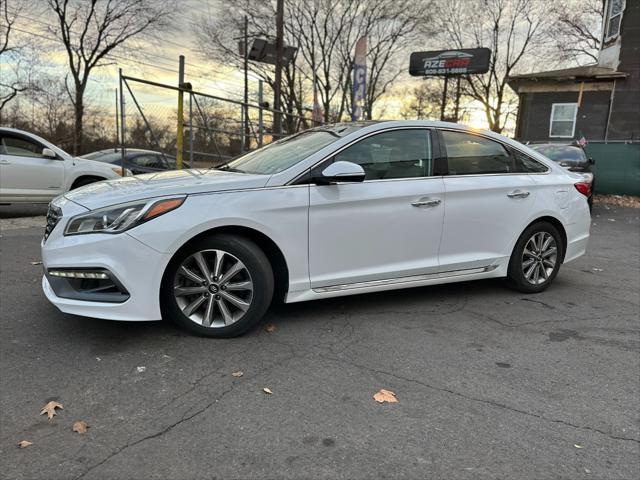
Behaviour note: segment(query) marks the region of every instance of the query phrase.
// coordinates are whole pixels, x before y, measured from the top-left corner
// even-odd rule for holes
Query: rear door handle
[[[529,196],[531,192],[526,191],[517,190],[507,193],[508,198],[525,198]]]
[[[426,206],[431,207],[439,205],[441,203],[441,199],[432,199],[428,197],[425,197],[418,200],[411,202],[411,205],[415,207],[419,207]]]

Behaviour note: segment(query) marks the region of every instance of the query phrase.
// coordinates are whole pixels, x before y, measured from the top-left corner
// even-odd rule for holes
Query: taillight
[[[591,183],[589,182],[579,182],[574,184],[575,188],[583,195],[588,197],[591,193]]]

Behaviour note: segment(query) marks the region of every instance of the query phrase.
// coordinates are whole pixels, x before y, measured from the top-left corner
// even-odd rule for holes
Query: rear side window
[[[540,173],[547,172],[549,167],[516,150],[513,150],[516,171],[519,173]]]
[[[442,134],[448,158],[449,175],[467,175],[513,173],[511,157],[508,151],[498,142],[475,135],[459,132],[448,131],[444,130]]]

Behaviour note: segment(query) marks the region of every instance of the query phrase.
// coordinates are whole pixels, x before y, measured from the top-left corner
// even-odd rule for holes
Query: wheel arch
[[[92,182],[90,183],[106,180],[106,177],[101,177],[97,175],[93,175],[83,174],[74,179],[72,184],[70,188],[70,190],[72,190],[78,187],[80,183],[86,180],[92,180]]]
[[[265,253],[273,270],[275,284],[274,287],[274,300],[283,301],[288,291],[289,283],[289,269],[284,254],[280,248],[270,237],[256,229],[244,226],[236,225],[228,225],[215,227],[203,231],[192,237],[182,244],[174,254],[172,258],[179,254],[181,251],[203,238],[217,234],[225,234],[241,236],[250,240],[256,244]],[[163,282],[169,265],[167,263],[163,277]]]
[[[522,231],[521,235],[531,226],[537,223],[546,222],[551,224],[559,231],[562,236],[562,251],[561,253],[562,257],[561,262],[563,264],[567,248],[568,239],[566,230],[563,224],[560,220],[555,217],[549,215],[545,215],[537,218],[530,222]]]

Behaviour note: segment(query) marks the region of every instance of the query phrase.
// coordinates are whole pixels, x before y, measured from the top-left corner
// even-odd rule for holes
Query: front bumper
[[[64,225],[58,225],[42,245],[42,260],[45,271],[52,269],[91,269],[102,268],[114,273],[129,294],[129,298],[121,303],[80,300],[60,297],[56,295],[47,278],[43,275],[42,286],[47,299],[63,312],[83,316],[115,320],[132,321],[148,321],[161,319],[159,299],[162,276],[172,255],[158,252],[125,233],[116,235],[104,234],[93,234],[70,236],[66,237],[62,235]]]

